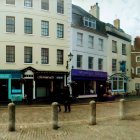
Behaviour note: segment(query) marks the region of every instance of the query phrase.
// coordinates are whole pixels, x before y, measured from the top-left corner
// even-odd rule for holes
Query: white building
[[[107,65],[108,77],[108,81],[113,92],[120,93],[131,91],[130,81],[131,79],[131,61],[130,57],[131,47],[131,36],[125,33],[120,27],[120,21],[121,20],[118,19],[114,20],[114,26],[108,23],[106,25],[106,29],[108,37],[107,46],[108,50],[107,59]]]
[[[87,95],[90,94],[90,89],[93,89],[98,95],[98,89],[101,84],[105,86],[106,85],[107,75],[107,36],[105,28],[105,23],[102,22],[98,19],[81,8],[73,4],[72,9],[72,46],[71,51],[73,55],[72,64],[72,69],[71,73],[72,77],[72,81],[76,81],[76,90],[73,89],[73,94]],[[93,6],[92,9],[90,10],[93,10]]]
[[[50,95],[49,93],[58,85],[60,88],[66,84],[66,73],[67,75],[66,63],[68,52],[70,45],[70,38],[71,8],[71,0],[8,0],[0,0],[0,22],[1,20],[0,29],[0,90],[0,100],[5,101],[9,99],[16,100],[21,100],[24,96],[24,94],[29,94],[30,100],[35,99],[42,98],[46,98]]]

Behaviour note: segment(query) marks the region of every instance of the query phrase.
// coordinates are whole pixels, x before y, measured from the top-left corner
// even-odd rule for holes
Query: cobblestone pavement
[[[103,103],[97,104],[97,125],[92,126],[88,124],[89,119],[90,105],[72,105],[72,113],[63,113],[63,106],[62,108],[62,112],[59,113],[59,124],[60,128],[57,130],[53,130],[51,124],[51,105],[36,106],[30,105],[32,106],[16,106],[16,132],[8,132],[7,125],[8,116],[8,112],[7,108],[0,107],[0,140],[86,140],[93,140],[91,139],[100,140],[140,140],[140,111],[139,104],[140,106],[140,101],[130,101],[126,103],[127,108],[126,112],[128,116],[126,120],[118,120],[119,114],[119,102]]]

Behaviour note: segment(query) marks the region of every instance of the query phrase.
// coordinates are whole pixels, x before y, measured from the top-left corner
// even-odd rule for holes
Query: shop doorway
[[[28,95],[27,96],[28,101],[31,103],[33,98],[33,80],[31,79],[26,79],[24,86],[24,94]]]
[[[0,82],[0,101],[4,102],[7,101],[8,101],[8,79],[1,79]]]

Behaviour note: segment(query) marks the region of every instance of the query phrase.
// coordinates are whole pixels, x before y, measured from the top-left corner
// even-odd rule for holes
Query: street
[[[90,140],[94,139],[99,140],[110,140],[114,139],[119,140],[136,140],[140,139],[140,132],[139,134],[140,126],[140,111],[139,107],[140,101],[130,101],[126,103],[128,108],[125,112],[130,116],[125,120],[119,120],[119,102],[101,103],[97,103],[97,125],[92,126],[88,124],[89,119],[90,107],[88,104],[84,105],[72,105],[72,113],[63,113],[64,109],[62,106],[62,110],[59,114],[59,124],[60,128],[57,130],[53,130],[51,124],[51,105],[42,105],[38,106],[32,105],[31,106],[27,105],[16,105],[16,132],[8,132],[7,126],[8,122],[8,109],[5,107],[0,107],[0,140],[57,140]]]

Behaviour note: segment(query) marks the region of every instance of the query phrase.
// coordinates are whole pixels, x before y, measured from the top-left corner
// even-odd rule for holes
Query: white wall
[[[42,70],[49,70],[66,71],[66,63],[65,63],[67,59],[68,49],[70,46],[70,35],[71,31],[70,27],[71,21],[71,0],[64,1],[64,14],[58,14],[57,11],[57,1],[55,0],[50,0],[49,11],[41,10],[41,0],[33,0],[33,8],[25,8],[24,5],[24,1],[22,0],[16,0],[16,2],[15,6],[7,5],[5,4],[5,0],[1,0],[0,5],[0,22],[1,20],[0,28],[0,63],[1,67],[0,69],[22,69],[26,67],[31,64],[24,64],[24,46],[28,46],[33,47],[33,63],[30,65],[37,69]],[[15,50],[16,54],[15,59],[15,63],[6,63],[6,45],[15,45]],[[6,16],[14,16],[15,18],[15,33],[6,33]],[[24,18],[32,18],[33,20],[33,34],[31,35],[24,34]],[[44,48],[42,47],[49,48],[49,63],[50,64],[46,65],[41,64],[41,48]],[[47,37],[41,36],[41,20],[44,20],[49,21],[49,36]],[[57,49],[61,49],[64,50],[64,65],[60,66],[56,64],[56,53]],[[64,25],[64,38],[62,39],[57,39],[56,34],[57,36],[57,23],[65,24]]]
[[[90,56],[94,58],[93,63],[93,69],[94,71],[98,71],[98,58],[102,58],[104,63],[103,64],[103,71],[106,72],[107,70],[107,47],[106,49],[107,45],[107,37],[106,37],[93,33],[83,30],[72,27],[72,52],[74,56],[73,59],[73,65],[76,70],[77,66],[77,54],[79,55],[83,55],[83,65],[82,69],[84,70],[88,70],[88,57]],[[83,46],[81,47],[82,46],[77,46],[77,32],[83,34]],[[89,48],[88,45],[88,37],[89,35],[94,36],[94,48]],[[104,44],[103,47],[104,48],[103,51],[100,51],[99,49],[98,40],[99,38],[103,39]]]

